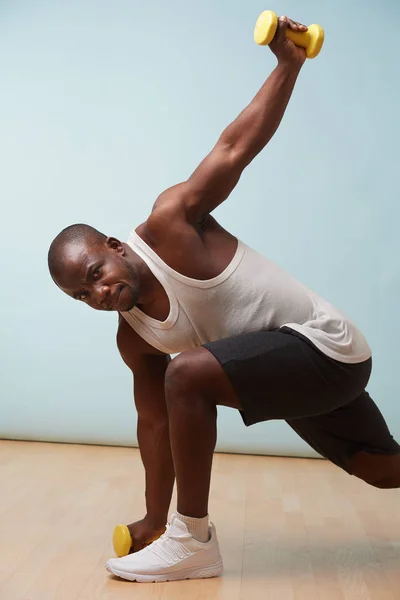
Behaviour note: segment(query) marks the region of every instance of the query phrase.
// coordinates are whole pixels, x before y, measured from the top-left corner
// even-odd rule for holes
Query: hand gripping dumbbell
[[[308,27],[308,31],[302,32],[297,32],[287,29],[286,34],[287,38],[291,40],[296,45],[302,47],[306,50],[306,54],[308,58],[315,58],[319,53],[322,47],[324,40],[324,29],[319,25],[313,24]],[[278,16],[272,11],[267,10],[262,13],[257,20],[254,32],[254,39],[257,44],[265,46],[270,44],[273,39],[277,29],[278,23]]]
[[[131,550],[133,542],[131,534],[127,526],[120,524],[115,527],[113,535],[113,548],[116,556],[121,557],[125,556],[129,554]],[[154,539],[149,539],[148,544],[157,539],[160,535],[155,535]]]

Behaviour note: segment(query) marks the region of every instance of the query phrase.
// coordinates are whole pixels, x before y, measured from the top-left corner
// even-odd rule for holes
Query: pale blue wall
[[[89,222],[104,232],[124,238],[147,214],[159,191],[187,177],[215,142],[220,132],[249,102],[275,64],[270,52],[255,45],[251,37],[256,17],[267,7],[308,23],[319,22],[326,28],[326,44],[320,57],[305,66],[283,125],[267,150],[248,169],[235,193],[215,214],[222,224],[344,310],[361,327],[373,348],[375,363],[370,390],[400,439],[400,392],[398,373],[400,275],[399,268],[399,59],[398,32],[400,12],[397,2],[313,2],[277,1],[271,7],[258,0],[208,0],[193,4],[183,0],[140,2],[116,0],[23,1],[3,2],[0,11],[0,137],[2,229],[1,242],[1,378],[0,431],[1,437],[120,444],[135,444],[136,416],[132,400],[130,374],[119,358],[114,341],[117,316],[96,313],[62,295],[48,278],[46,259],[49,242],[60,229],[73,222]],[[284,423],[268,423],[245,430],[237,413],[227,409],[220,412],[219,449],[273,453],[308,454],[308,449]]]

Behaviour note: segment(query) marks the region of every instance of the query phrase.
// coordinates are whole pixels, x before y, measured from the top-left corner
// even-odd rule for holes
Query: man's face
[[[65,247],[63,255],[62,267],[54,278],[56,283],[65,293],[97,310],[117,311],[121,312],[130,310],[136,305],[139,295],[139,283],[136,271],[127,259],[122,244],[113,238],[108,238],[104,244],[88,247],[82,244],[70,244]]]

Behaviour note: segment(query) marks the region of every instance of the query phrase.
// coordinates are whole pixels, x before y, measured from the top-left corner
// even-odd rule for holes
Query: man
[[[284,419],[312,447],[341,468],[379,488],[400,487],[400,447],[391,436],[382,415],[365,390],[371,371],[371,352],[361,332],[339,311],[222,228],[209,214],[230,195],[246,166],[266,145],[279,126],[305,58],[305,52],[286,39],[286,29],[305,31],[306,27],[281,16],[276,36],[270,46],[277,58],[277,66],[248,107],[225,129],[213,150],[186,181],[160,194],[148,219],[132,233],[127,244],[105,236],[87,225],[74,225],[60,232],[49,249],[49,267],[54,281],[64,292],[98,310],[112,310],[120,313],[117,343],[123,360],[133,372],[135,401],[138,413],[138,440],[146,475],[146,517],[128,526],[133,542],[130,555],[109,560],[106,567],[113,573],[128,580],[157,581],[216,576],[223,570],[215,529],[208,519],[208,501],[212,459],[216,441],[217,405],[238,409],[246,425],[271,419]],[[169,525],[165,528],[175,477],[179,503]],[[173,361],[171,353],[180,353]]]

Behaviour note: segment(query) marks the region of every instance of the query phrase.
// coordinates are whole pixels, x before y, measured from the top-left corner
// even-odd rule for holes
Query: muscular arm
[[[278,64],[255,97],[236,119],[222,133],[215,147],[194,172],[187,182],[187,191],[186,210],[191,220],[195,221],[214,209],[228,197],[238,182],[243,171],[268,143],[278,128],[284,114],[293,90],[300,69],[290,64]]]
[[[146,499],[147,518],[155,528],[163,527],[166,523],[174,484],[175,476],[170,443],[168,417],[164,394],[164,377],[169,357],[147,355],[137,362],[134,373],[134,390],[135,402],[138,412],[138,419],[137,434],[140,452],[145,471]]]
[[[125,322],[121,321],[117,337],[117,344],[123,360],[132,371],[134,379],[134,395],[138,416],[137,434],[140,452],[145,471],[145,493],[147,513],[145,518],[154,529],[161,529],[166,525],[175,477],[169,435],[168,416],[164,393],[164,382],[165,372],[170,361],[170,357],[157,351],[141,339]]]
[[[304,51],[294,46],[286,37],[286,28],[293,23],[285,21],[279,23],[279,28],[271,48],[278,58],[278,64],[250,103],[222,133],[214,148],[200,164],[188,180],[167,190],[157,199],[148,222],[150,227],[154,223],[162,231],[171,220],[172,215],[179,213],[191,224],[199,223],[203,218],[227,198],[237,183],[244,169],[268,143],[276,131],[283,117],[305,57]]]

